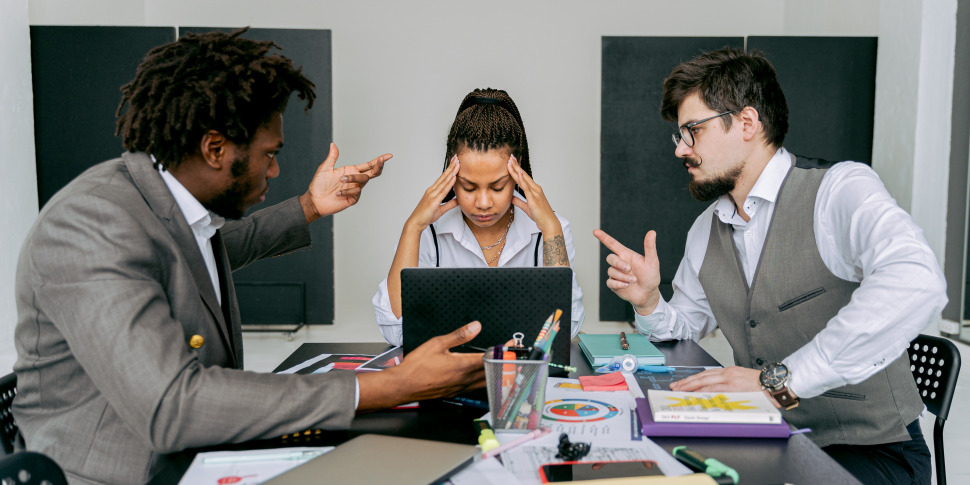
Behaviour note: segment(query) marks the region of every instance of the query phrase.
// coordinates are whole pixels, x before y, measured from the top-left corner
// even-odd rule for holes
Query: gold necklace
[[[503,234],[500,239],[491,245],[487,246],[479,246],[484,251],[489,250],[497,246],[505,241],[511,225],[514,220],[514,206],[510,206],[510,218],[506,228]],[[502,246],[494,256],[487,261],[489,265],[497,259],[501,255],[504,245]]]

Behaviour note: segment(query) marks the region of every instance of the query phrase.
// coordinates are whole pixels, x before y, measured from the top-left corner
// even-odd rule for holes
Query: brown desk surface
[[[804,435],[794,435],[790,439],[720,438],[654,438],[653,440],[669,452],[677,445],[686,445],[737,470],[744,484],[856,484],[860,483]],[[471,424],[472,420],[480,417],[485,412],[479,409],[436,403],[432,405],[422,405],[418,410],[391,410],[359,416],[353,421],[351,429],[344,431],[315,431],[283,438],[250,442],[241,445],[223,446],[214,449],[245,449],[290,446],[317,446],[336,445],[358,435],[370,433],[473,444],[477,442],[477,435]],[[317,355],[324,354],[360,353],[376,355],[390,348],[384,343],[307,343],[302,345],[277,367],[274,372],[289,368]],[[684,365],[707,366],[718,365],[717,361],[693,341],[657,342],[657,347],[666,355],[668,365]],[[578,375],[591,374],[592,370],[574,342],[570,362],[578,368]],[[184,452],[179,464],[184,465],[178,473],[184,473],[196,452],[210,450],[191,450]],[[152,483],[174,483],[170,476],[153,478]]]

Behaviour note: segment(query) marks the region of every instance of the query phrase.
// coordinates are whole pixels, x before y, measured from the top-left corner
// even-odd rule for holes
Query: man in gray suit
[[[254,261],[309,246],[309,223],[355,204],[366,182],[380,174],[389,153],[363,164],[335,168],[338,153],[334,145],[303,195],[243,217],[247,210],[264,199],[269,180],[279,174],[278,154],[283,145],[282,113],[292,91],[312,106],[313,84],[269,43],[242,39],[238,33],[190,35],[151,50],[138,68],[135,79],[124,87],[118,129],[128,150],[122,157],[93,166],[48,201],[24,243],[18,266],[16,292],[19,316],[16,331],[18,390],[12,411],[29,448],[49,455],[64,468],[71,483],[144,483],[171,465],[172,453],[188,448],[273,437],[312,428],[347,428],[356,413],[451,394],[484,385],[481,355],[449,353],[450,348],[473,339],[480,327],[477,322],[432,340],[408,356],[400,366],[378,373],[333,372],[319,375],[279,375],[244,372],[239,313],[230,272]]]
[[[765,391],[782,409],[783,416],[796,427],[813,429],[808,437],[865,484],[928,483],[930,476],[929,454],[917,418],[923,407],[904,352],[913,338],[940,312],[946,301],[943,274],[919,227],[896,203],[870,167],[854,162],[834,163],[794,156],[782,146],[788,127],[788,107],[773,67],[761,54],[726,48],[703,54],[676,67],[664,83],[661,115],[678,126],[672,140],[690,178],[688,189],[694,198],[714,203],[696,219],[688,234],[685,255],[673,281],[674,292],[668,303],[661,296],[655,231],[646,233],[642,255],[627,248],[599,229],[593,233],[610,249],[607,287],[634,306],[637,330],[657,340],[701,338],[719,326],[732,348],[736,365],[702,372],[670,385],[677,391]]]

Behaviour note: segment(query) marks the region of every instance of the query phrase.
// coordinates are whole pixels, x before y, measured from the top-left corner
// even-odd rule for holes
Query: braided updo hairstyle
[[[464,148],[482,152],[494,149],[508,148],[526,173],[532,176],[527,139],[521,116],[512,98],[503,90],[487,88],[476,89],[467,95],[461,103],[447,139],[443,171],[447,169],[451,158]],[[453,191],[443,200],[447,201],[454,197]],[[516,191],[524,196],[520,188],[516,187]]]

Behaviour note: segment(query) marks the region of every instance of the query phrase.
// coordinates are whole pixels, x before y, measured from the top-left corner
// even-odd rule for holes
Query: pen
[[[550,433],[552,429],[549,427],[541,427],[523,436],[489,451],[482,453],[482,459],[489,458],[528,441],[535,439]]]
[[[486,410],[489,409],[488,403],[479,400],[467,398],[459,396],[454,396],[449,398],[443,398],[442,402],[454,405],[466,407],[470,407],[482,409]]]
[[[547,364],[552,367],[561,368],[568,372],[577,372],[577,368],[573,366],[559,364],[551,362]]]
[[[620,342],[622,350],[629,350],[629,344],[626,337],[625,332],[620,331]]]
[[[239,463],[263,461],[285,461],[311,459],[323,454],[328,450],[304,450],[298,451],[257,454],[231,455],[208,457],[204,458],[202,464],[222,464]]]

